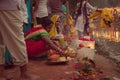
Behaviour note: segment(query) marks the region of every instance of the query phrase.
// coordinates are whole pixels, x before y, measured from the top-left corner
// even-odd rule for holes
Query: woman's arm
[[[49,46],[61,55],[65,55],[65,54],[61,48],[52,42],[52,40],[49,40],[51,39],[47,36],[46,36],[42,38]]]

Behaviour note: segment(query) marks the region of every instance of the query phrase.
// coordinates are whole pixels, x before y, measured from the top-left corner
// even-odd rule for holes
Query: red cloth
[[[26,40],[27,52],[29,57],[35,56],[36,55],[41,54],[46,51],[49,50],[49,47],[47,47],[46,43],[42,40],[36,42],[32,40]]]
[[[29,57],[35,56],[36,55],[41,54],[46,51],[49,50],[48,46],[47,45],[43,40],[35,41],[31,39],[32,40],[26,40],[27,52]],[[34,27],[36,28],[31,28],[25,35],[25,37],[31,33],[36,31],[39,30],[44,29],[41,27]]]

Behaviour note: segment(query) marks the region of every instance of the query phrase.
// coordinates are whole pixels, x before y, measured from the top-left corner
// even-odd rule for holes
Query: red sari
[[[44,52],[49,50],[49,48],[45,41],[41,39],[43,38],[41,37],[48,36],[50,35],[40,26],[39,27],[35,27],[30,29],[25,35],[25,39],[26,43],[28,56],[31,57],[36,55],[41,54]]]

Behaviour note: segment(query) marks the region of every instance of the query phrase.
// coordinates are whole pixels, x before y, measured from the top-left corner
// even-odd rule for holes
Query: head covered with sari
[[[51,17],[51,21],[53,22],[53,25],[49,33],[50,36],[56,36],[58,33],[57,29],[58,29],[59,24],[60,26],[60,16],[56,14]]]

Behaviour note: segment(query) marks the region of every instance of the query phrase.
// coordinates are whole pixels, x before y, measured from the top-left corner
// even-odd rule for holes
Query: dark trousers
[[[36,17],[37,23],[38,24],[39,24],[43,25],[44,21],[44,20],[48,20],[49,19],[47,15],[46,17],[41,17],[43,18]]]

